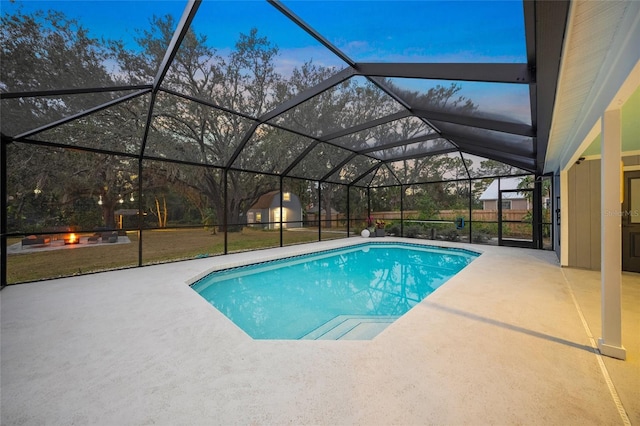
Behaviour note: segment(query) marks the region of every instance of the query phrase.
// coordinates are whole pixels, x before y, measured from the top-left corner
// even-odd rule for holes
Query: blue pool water
[[[401,316],[475,259],[478,253],[460,249],[449,249],[402,243],[369,243],[214,272],[193,284],[192,288],[254,339],[371,339],[397,318]]]

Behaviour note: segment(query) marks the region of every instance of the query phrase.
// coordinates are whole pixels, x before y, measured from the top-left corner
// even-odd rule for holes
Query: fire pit
[[[80,240],[78,236],[74,233],[73,233],[66,235],[64,238],[64,244],[66,245],[75,244],[79,244]]]

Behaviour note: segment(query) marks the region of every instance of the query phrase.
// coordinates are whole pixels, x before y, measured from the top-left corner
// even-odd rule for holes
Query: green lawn
[[[132,243],[112,245],[104,244],[92,246],[9,255],[7,262],[7,280],[9,284],[82,274],[91,272],[121,268],[138,265],[139,240],[136,231],[127,234]],[[143,231],[143,264],[150,264],[224,254],[224,234],[215,234],[203,229],[168,229],[170,230]],[[268,231],[245,228],[242,232],[228,234],[228,252],[235,252],[279,246],[280,231]],[[318,241],[317,229],[284,231],[284,245]],[[331,233],[323,232],[322,239],[326,240],[344,237],[344,232]],[[21,241],[20,239],[9,239],[8,245]]]

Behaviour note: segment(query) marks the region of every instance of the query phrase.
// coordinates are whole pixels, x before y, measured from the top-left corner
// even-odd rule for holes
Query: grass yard
[[[137,266],[138,260],[139,242],[137,232],[128,232],[131,244],[102,244],[90,246],[78,246],[71,249],[65,249],[15,254],[8,255],[7,266],[7,282],[10,284],[83,274],[99,271]],[[143,230],[142,241],[143,264],[150,264],[220,255],[224,253],[224,234],[212,235],[210,231],[202,229]],[[279,246],[280,231],[276,230],[269,231],[244,228],[242,232],[228,233],[228,251],[234,252],[259,249]],[[318,241],[318,229],[302,230],[284,231],[283,241],[285,245]],[[323,229],[322,240],[346,237],[346,230],[331,230],[343,232],[326,232]],[[21,242],[18,237],[8,240],[9,245]]]

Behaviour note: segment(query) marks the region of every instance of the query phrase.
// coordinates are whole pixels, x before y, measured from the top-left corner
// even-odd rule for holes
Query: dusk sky
[[[356,62],[526,62],[522,0],[495,1],[305,1],[289,0],[282,3]],[[209,46],[215,47],[223,57],[232,49],[240,33],[247,33],[254,27],[280,49],[275,68],[285,76],[295,67],[307,61],[340,69],[346,65],[317,41],[299,28],[266,1],[220,1],[204,0],[192,25],[196,32],[207,36]],[[52,9],[59,10],[82,23],[92,36],[123,40],[130,48],[135,49],[135,29],[148,28],[151,16],[171,14],[178,22],[186,3],[182,1],[26,1],[10,2],[2,0],[2,14],[11,13],[21,6],[24,12]],[[462,94],[481,104],[483,110],[498,114],[509,114],[519,121],[529,116],[528,86],[461,82]],[[437,84],[449,84],[448,82],[402,79],[401,83],[407,89],[425,91]]]
[[[284,1],[286,6],[356,61],[415,62],[526,62],[522,1],[349,1],[293,1]],[[197,31],[208,35],[211,44],[221,49],[231,48],[237,39],[238,33],[256,27],[283,50],[307,48],[316,43],[293,26],[272,6],[264,1],[218,1],[204,0],[194,24]],[[97,37],[120,38],[130,42],[136,28],[147,26],[150,16],[170,14],[179,20],[186,2],[180,1],[18,1],[14,3],[2,0],[2,13],[9,13],[22,6],[25,11],[53,9],[59,10],[83,23]]]

